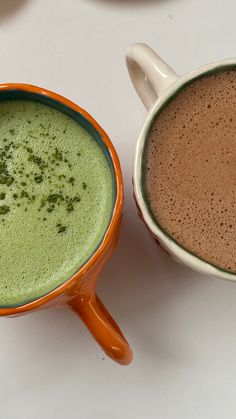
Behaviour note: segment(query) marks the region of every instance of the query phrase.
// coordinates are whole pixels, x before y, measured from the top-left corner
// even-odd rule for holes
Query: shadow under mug
[[[207,74],[210,74],[236,67],[236,59],[226,59],[200,67],[183,76],[177,75],[174,70],[161,59],[151,48],[144,44],[138,43],[130,47],[126,56],[127,67],[133,84],[144,105],[149,111],[138,141],[136,149],[133,174],[134,194],[140,216],[160,246],[181,263],[197,271],[224,279],[232,280],[236,281],[236,274],[225,271],[201,259],[187,250],[163,231],[154,219],[150,211],[148,203],[145,196],[143,184],[143,159],[145,146],[152,124],[161,112],[176,95],[186,86],[195,80]]]
[[[132,352],[120,329],[96,294],[96,285],[98,277],[104,265],[114,249],[117,241],[120,228],[124,198],[123,197],[123,186],[122,175],[119,160],[116,152],[110,140],[107,135],[94,119],[84,110],[75,104],[61,96],[42,88],[25,84],[2,84],[0,87],[0,101],[18,99],[31,100],[45,104],[62,112],[76,121],[90,134],[103,150],[107,158],[113,173],[115,198],[112,216],[104,237],[98,247],[86,263],[82,265],[76,273],[65,282],[49,293],[35,300],[20,306],[12,307],[0,308],[0,316],[17,316],[35,310],[52,306],[57,306],[69,308],[79,315],[95,339],[107,355],[120,364],[129,364],[132,359]]]

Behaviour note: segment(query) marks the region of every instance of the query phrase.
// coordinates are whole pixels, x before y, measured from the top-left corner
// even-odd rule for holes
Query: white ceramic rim
[[[134,162],[133,178],[135,198],[142,214],[144,220],[151,232],[163,243],[166,248],[170,250],[171,254],[184,264],[202,273],[219,277],[219,278],[236,281],[236,274],[224,271],[206,262],[188,251],[172,239],[156,224],[151,215],[146,201],[142,193],[142,158],[146,139],[151,125],[155,116],[162,106],[185,84],[199,76],[210,71],[213,71],[222,67],[232,66],[236,65],[236,58],[231,59],[226,59],[205,65],[190,72],[183,76],[176,76],[175,80],[170,83],[169,87],[163,89],[159,97],[150,109],[137,143]],[[128,55],[131,50],[129,50]]]

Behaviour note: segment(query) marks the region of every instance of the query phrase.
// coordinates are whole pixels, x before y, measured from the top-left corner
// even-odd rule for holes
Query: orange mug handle
[[[132,360],[132,352],[129,346],[119,327],[109,313],[101,301],[96,294],[89,295],[85,294],[81,294],[74,299],[69,303],[71,309],[76,312],[86,325],[90,332],[106,354],[115,361],[124,365],[128,365]]]

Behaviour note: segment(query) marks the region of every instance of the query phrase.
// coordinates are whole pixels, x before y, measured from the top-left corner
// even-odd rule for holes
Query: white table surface
[[[124,53],[131,43],[140,41],[151,44],[180,74],[217,58],[236,56],[235,0],[23,0],[0,0],[0,82],[25,82],[41,85],[64,95],[88,110],[108,132],[120,156],[125,180],[126,200],[123,230],[118,250],[105,269],[99,284],[99,293],[127,336],[134,352],[134,361],[130,367],[121,367],[105,357],[78,318],[66,310],[52,309],[14,319],[0,318],[0,419],[58,419],[74,417],[81,419],[223,419],[236,419],[236,284],[203,277],[177,264],[154,245],[145,228],[138,218],[132,196],[131,172],[135,145],[146,114],[130,83],[124,62]]]

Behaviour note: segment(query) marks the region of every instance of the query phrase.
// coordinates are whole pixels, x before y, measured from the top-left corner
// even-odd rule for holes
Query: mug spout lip
[[[236,58],[230,58],[217,61],[200,67],[179,78],[176,82],[169,86],[167,90],[158,98],[150,110],[139,137],[136,148],[134,161],[133,176],[134,194],[137,206],[143,220],[151,233],[171,255],[181,263],[190,267],[194,270],[205,274],[218,277],[227,280],[236,281],[236,273],[231,273],[223,270],[201,259],[184,248],[177,242],[165,233],[160,227],[154,219],[149,209],[149,205],[143,192],[143,156],[146,142],[151,125],[158,114],[166,105],[169,100],[183,88],[194,80],[210,73],[230,69],[228,68],[236,67]]]

